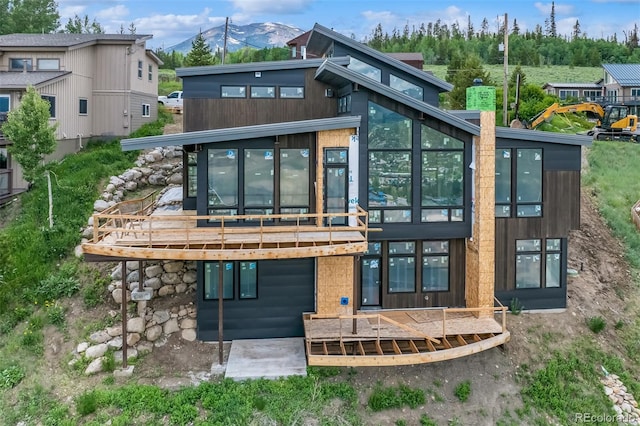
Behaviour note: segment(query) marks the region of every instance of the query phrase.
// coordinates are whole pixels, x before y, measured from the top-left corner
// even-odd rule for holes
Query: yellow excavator
[[[640,133],[637,132],[637,127],[638,117],[629,113],[629,107],[624,105],[614,104],[603,106],[594,102],[583,102],[583,103],[568,105],[561,105],[555,103],[534,117],[531,122],[524,125],[530,129],[534,129],[543,122],[548,121],[556,114],[561,113],[591,112],[599,118],[597,125],[586,134],[594,137],[597,140],[620,140],[640,142]]]

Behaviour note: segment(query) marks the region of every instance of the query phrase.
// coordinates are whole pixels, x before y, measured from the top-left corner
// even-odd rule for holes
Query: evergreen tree
[[[550,33],[551,37],[557,37],[557,31],[555,17],[555,4],[553,0],[552,2],[550,18]]]
[[[483,38],[489,35],[489,24],[487,19],[486,17],[482,19],[480,35]]]
[[[520,29],[516,19],[514,18],[513,22],[513,26],[511,34],[515,35],[519,35],[520,33]]]
[[[136,28],[133,22],[131,22],[128,28],[129,34],[136,34],[137,29]]]
[[[578,19],[577,19],[573,27],[572,40],[574,40],[574,41],[578,39],[581,33],[580,24]]]
[[[40,94],[31,86],[29,86],[18,108],[9,112],[7,120],[2,127],[2,131],[7,139],[12,142],[8,149],[17,162],[22,166],[24,178],[29,182],[33,182],[42,167],[42,161],[45,155],[53,153],[56,147],[55,126],[49,125],[50,113],[50,107],[49,102],[41,98]]]
[[[482,79],[484,85],[489,86],[494,85],[489,72],[484,70],[480,58],[474,54],[466,57],[461,68],[456,70],[452,69],[450,74],[448,69],[448,74],[451,76],[449,81],[455,86],[449,94],[449,105],[451,109],[466,109],[466,89],[473,85],[473,81],[478,78]]]
[[[471,40],[473,38],[474,32],[474,28],[473,24],[471,20],[471,16],[469,14],[468,18],[467,29],[467,40]]]
[[[185,65],[189,67],[196,66],[201,66],[210,65],[214,64],[214,59],[211,52],[211,48],[206,42],[201,32],[200,31],[192,43],[192,49],[188,53],[185,58]]]
[[[92,22],[89,21],[88,15],[86,15],[82,18],[76,14],[72,20],[70,17],[65,27],[61,32],[67,33],[80,34],[99,34],[105,32],[103,28],[94,18]]]

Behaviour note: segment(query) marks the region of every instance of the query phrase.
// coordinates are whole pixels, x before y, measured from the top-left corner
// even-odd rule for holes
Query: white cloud
[[[394,23],[400,20],[398,16],[393,13],[389,11],[372,11],[368,10],[362,12],[361,15],[368,21],[376,25],[380,23],[384,29],[386,25]]]
[[[308,9],[310,5],[315,0],[274,0],[270,1],[260,0],[229,0],[233,7],[240,10],[240,12],[247,14],[272,13],[289,14],[296,14]]]
[[[76,15],[80,16],[84,15],[85,8],[87,7],[79,5],[77,6],[67,6],[59,8],[58,12],[60,13],[61,22],[65,22],[69,19],[74,18]]]
[[[122,5],[116,5],[116,6],[98,11],[96,14],[97,18],[102,19],[110,19],[114,20],[118,19],[123,18],[129,15],[129,10],[126,6]]]
[[[192,15],[160,14],[156,14],[149,16],[135,19],[133,22],[136,28],[138,34],[153,34],[155,41],[163,40],[165,47],[171,46],[195,35],[200,30],[204,31],[214,26],[224,23],[225,17],[216,18],[209,16],[211,9],[205,8],[201,13]],[[113,20],[113,27],[108,27],[109,32],[118,32],[120,27],[121,22]],[[125,28],[129,25],[124,24]]]
[[[573,5],[559,4],[555,2],[554,9],[556,15],[565,15],[573,13],[574,9]],[[539,12],[544,15],[550,15],[552,7],[552,3],[545,3],[537,2],[533,4]]]

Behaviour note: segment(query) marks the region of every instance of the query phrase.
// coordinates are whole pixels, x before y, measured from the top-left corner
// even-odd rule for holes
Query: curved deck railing
[[[640,199],[631,209],[631,213],[632,219],[636,226],[639,231],[640,231]]]

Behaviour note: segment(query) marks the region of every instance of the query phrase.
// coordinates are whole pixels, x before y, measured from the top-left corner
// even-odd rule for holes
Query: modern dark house
[[[306,336],[310,365],[384,365],[428,362],[468,355],[506,342],[510,338],[504,323],[504,307],[515,297],[528,309],[566,307],[568,234],[579,226],[581,148],[592,141],[586,137],[496,127],[493,112],[439,110],[439,95],[453,86],[424,71],[316,24],[306,43],[306,60],[184,68],[177,71],[184,83],[184,133],[121,141],[125,151],[174,144],[184,147],[184,218],[191,224],[164,228],[153,233],[150,226],[134,238],[109,239],[108,231],[82,247],[92,260],[136,259],[189,259],[198,261],[198,337],[203,340],[230,339]],[[502,324],[494,317],[496,311],[503,314]]]

